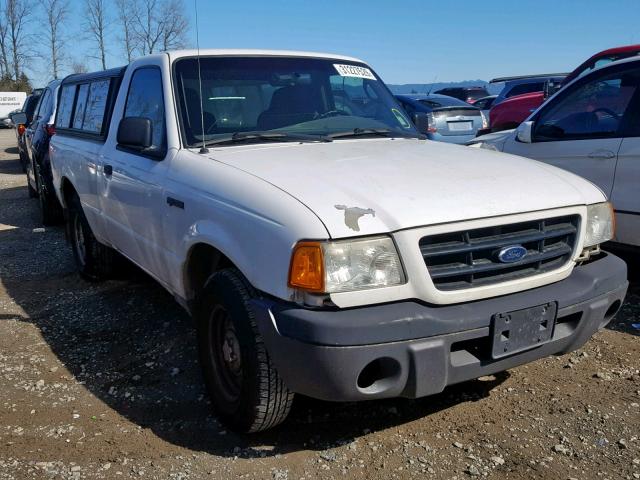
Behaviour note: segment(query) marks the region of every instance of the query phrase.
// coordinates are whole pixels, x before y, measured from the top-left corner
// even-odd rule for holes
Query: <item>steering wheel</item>
[[[205,131],[205,134],[210,134],[213,128],[217,127],[217,120],[216,120],[208,126]]]

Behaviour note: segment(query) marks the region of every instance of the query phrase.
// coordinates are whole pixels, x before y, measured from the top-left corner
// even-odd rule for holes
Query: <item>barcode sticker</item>
[[[352,65],[338,64],[334,64],[334,67],[339,74],[340,75],[346,77],[353,77],[373,80],[377,80],[371,70],[365,67],[356,66]]]

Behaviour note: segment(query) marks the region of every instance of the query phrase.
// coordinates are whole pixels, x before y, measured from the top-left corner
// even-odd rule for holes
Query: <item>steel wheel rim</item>
[[[219,393],[229,402],[236,402],[240,395],[242,384],[242,363],[240,346],[230,314],[222,306],[216,305],[212,310],[209,321],[209,360],[214,369],[217,380]]]

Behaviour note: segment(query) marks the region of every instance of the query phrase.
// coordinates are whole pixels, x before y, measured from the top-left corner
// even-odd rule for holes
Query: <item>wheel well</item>
[[[202,290],[208,278],[216,271],[226,268],[235,267],[232,261],[218,250],[210,245],[201,243],[193,246],[189,252],[185,274],[185,283],[187,300],[195,300]]]
[[[78,194],[77,193],[71,182],[65,177],[62,179],[61,190],[64,201],[63,207],[67,208],[73,196]]]

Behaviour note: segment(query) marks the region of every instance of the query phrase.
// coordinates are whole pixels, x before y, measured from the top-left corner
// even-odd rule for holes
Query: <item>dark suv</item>
[[[32,93],[27,97],[21,109],[18,113],[19,116],[14,117],[22,121],[14,122],[15,127],[15,131],[20,162],[22,166],[23,171],[26,172],[28,160],[28,155],[25,144],[25,136],[24,136],[26,128],[32,121],[34,112],[43,89],[34,89]],[[11,116],[13,122],[13,113]]]
[[[461,100],[466,102],[472,104],[479,99],[490,95],[486,88],[481,86],[476,86],[472,87],[454,87],[446,88],[439,90],[433,93],[450,96]]]
[[[26,172],[29,192],[30,196],[39,198],[42,218],[43,225],[51,225],[62,221],[62,209],[54,193],[49,158],[49,140],[55,132],[54,121],[56,109],[58,89],[61,80],[54,80],[48,84],[42,93],[34,112],[32,120],[27,127],[24,135],[26,148],[27,158]]]

